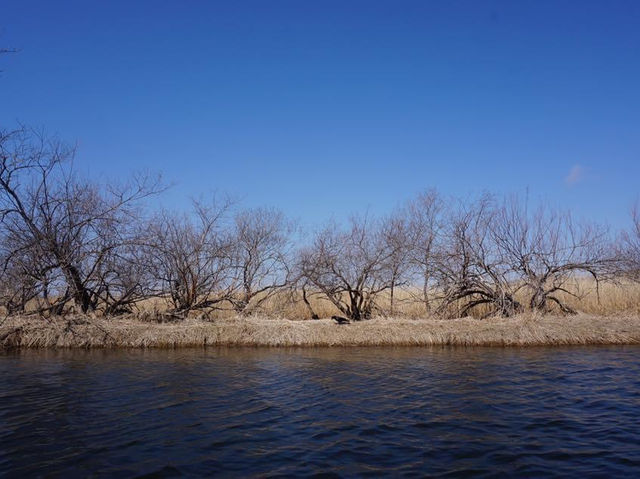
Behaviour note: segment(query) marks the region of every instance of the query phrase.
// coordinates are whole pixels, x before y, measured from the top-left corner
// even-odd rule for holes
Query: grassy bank
[[[576,316],[562,317],[524,315],[510,319],[497,318],[481,320],[469,318],[449,320],[376,319],[340,326],[328,319],[313,321],[294,321],[281,319],[241,318],[218,320],[212,322],[192,319],[177,323],[151,323],[128,319],[95,319],[82,317],[46,319],[31,317],[15,317],[6,319],[0,327],[0,346],[4,348],[164,348],[210,346],[222,345],[229,346],[405,346],[455,345],[468,346],[525,346],[603,344],[640,344],[640,316],[596,316],[581,314]]]

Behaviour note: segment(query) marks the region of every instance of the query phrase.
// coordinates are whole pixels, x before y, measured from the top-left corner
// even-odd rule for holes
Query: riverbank
[[[240,318],[210,321],[191,319],[175,323],[155,323],[129,319],[101,319],[81,317],[46,319],[30,317],[7,318],[0,327],[0,348],[161,348],[216,346],[275,346],[279,347],[354,346],[420,346],[443,345],[476,346],[527,346],[605,344],[640,344],[640,317],[634,315],[609,317],[580,314],[575,316],[535,316],[527,315],[511,318],[436,320],[376,319],[339,326],[329,319],[297,321],[284,319]]]

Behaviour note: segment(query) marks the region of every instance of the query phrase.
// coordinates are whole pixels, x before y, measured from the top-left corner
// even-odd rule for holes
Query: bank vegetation
[[[525,195],[499,197],[489,194],[463,199],[448,198],[430,189],[386,216],[354,215],[344,224],[328,223],[314,232],[303,232],[280,211],[270,208],[243,209],[231,199],[219,196],[205,202],[194,202],[190,211],[157,210],[152,204],[166,189],[159,177],[133,174],[125,183],[100,182],[82,177],[73,168],[74,149],[31,128],[0,131],[0,307],[4,317],[1,337],[10,342],[40,328],[50,332],[65,321],[71,329],[99,328],[115,338],[135,334],[123,344],[134,344],[150,324],[158,323],[159,337],[148,344],[170,344],[169,337],[180,336],[180,331],[202,331],[210,343],[285,344],[290,333],[292,345],[306,343],[312,336],[319,344],[350,343],[364,344],[399,343],[475,343],[462,332],[454,335],[454,329],[471,323],[479,342],[500,343],[503,339],[482,336],[486,324],[512,324],[516,331],[528,321],[551,328],[532,335],[534,344],[552,330],[560,342],[569,341],[558,329],[594,322],[594,330],[585,329],[574,341],[592,340],[602,324],[617,325],[606,338],[615,342],[627,336],[621,322],[632,325],[640,312],[640,211],[633,210],[626,231],[616,231],[549,205],[532,203]],[[321,319],[337,314],[353,322],[344,328]],[[33,339],[32,345],[66,344],[64,333],[55,340]],[[264,324],[286,336],[270,340]],[[224,324],[233,334],[223,341],[218,335]],[[244,329],[254,339],[239,340],[233,335]],[[515,344],[525,340],[513,335],[506,342]],[[186,343],[199,344],[198,333]],[[628,338],[636,338],[634,325]]]

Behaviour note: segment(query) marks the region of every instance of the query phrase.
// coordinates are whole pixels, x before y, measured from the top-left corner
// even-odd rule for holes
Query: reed
[[[640,315],[640,283],[621,280],[596,283],[588,278],[579,278],[567,284],[570,294],[564,293],[559,294],[565,304],[580,312],[595,315]],[[377,299],[376,316],[418,319],[431,317],[440,304],[437,291],[432,291],[431,310],[427,310],[421,300],[422,292],[419,288],[404,287],[396,289],[394,307],[391,311],[389,294],[381,294]],[[301,294],[297,291],[292,294],[288,292],[277,293],[265,301],[254,313],[261,316],[277,318],[301,319],[310,317],[310,312],[302,301]],[[329,317],[334,314],[341,314],[330,302],[321,296],[311,295],[309,299],[313,309],[320,317]],[[143,301],[139,305],[139,311],[149,313],[162,313],[168,309],[167,302],[156,298]],[[209,316],[214,319],[225,319],[234,317],[235,313],[231,309],[212,311]],[[476,317],[481,317],[486,311],[478,307],[474,312]],[[526,305],[526,297],[521,295],[516,297]],[[192,315],[198,317],[203,313],[195,310]]]
[[[428,319],[375,319],[339,326],[329,319],[313,320],[291,320],[260,317],[240,318],[236,317],[211,321],[189,319],[176,323],[145,322],[132,318],[108,319],[77,316],[62,318],[10,317],[0,325],[0,345],[4,348],[167,348],[213,346],[272,346],[283,347],[352,346],[532,346],[606,344],[640,344],[640,315],[597,316],[586,314],[560,317],[525,314],[512,318],[492,318],[483,320],[468,318],[450,320]]]

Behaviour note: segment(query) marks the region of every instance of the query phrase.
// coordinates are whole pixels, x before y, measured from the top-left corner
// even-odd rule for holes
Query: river
[[[16,351],[0,353],[0,475],[14,477],[37,476],[63,477],[151,475],[157,477],[219,475],[227,477],[304,476],[322,474],[346,477],[369,475],[412,476],[631,476],[640,472],[640,346],[592,346],[560,348],[349,348],[300,349],[224,348],[169,350]]]

